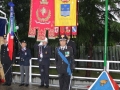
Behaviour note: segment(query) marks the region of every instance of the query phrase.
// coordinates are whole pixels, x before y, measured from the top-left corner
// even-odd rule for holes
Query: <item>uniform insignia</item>
[[[25,54],[26,55],[27,55],[26,51]]]
[[[70,56],[70,52],[68,51],[66,52],[65,53],[65,57],[69,57]]]
[[[101,86],[104,86],[107,82],[107,80],[101,80],[100,83]]]
[[[47,54],[47,51],[44,53]]]

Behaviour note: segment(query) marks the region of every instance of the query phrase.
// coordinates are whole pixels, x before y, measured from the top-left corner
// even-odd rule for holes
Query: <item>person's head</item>
[[[8,43],[6,35],[4,35],[3,38],[4,44],[7,44]]]
[[[70,35],[67,35],[67,39],[70,40],[71,36],[70,38]]]
[[[27,45],[26,41],[24,39],[21,43],[22,48],[25,48]]]
[[[45,38],[42,42],[42,43],[44,46],[48,44],[48,40],[45,36]]]
[[[65,46],[67,42],[67,37],[65,35],[61,35],[59,39],[60,43],[60,46]]]

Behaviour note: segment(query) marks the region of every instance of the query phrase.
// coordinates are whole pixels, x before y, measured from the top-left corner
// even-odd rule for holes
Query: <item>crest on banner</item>
[[[40,4],[48,4],[48,0],[40,0]]]
[[[70,4],[61,4],[61,16],[67,17],[65,16],[70,16]]]

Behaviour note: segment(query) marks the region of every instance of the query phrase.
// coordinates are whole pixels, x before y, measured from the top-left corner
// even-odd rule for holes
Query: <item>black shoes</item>
[[[6,84],[9,86],[11,86],[11,83],[8,83],[10,84]]]
[[[4,82],[3,86],[7,86],[9,84],[5,83]]]
[[[45,88],[49,88],[49,85],[46,85]]]
[[[20,84],[19,86],[24,86],[24,84]]]
[[[26,87],[30,86],[28,85],[30,84],[25,84]],[[20,84],[19,86],[24,86],[24,84]]]
[[[40,85],[40,87],[44,87],[44,85]]]
[[[49,88],[49,85],[46,85],[45,88]],[[41,88],[45,86],[44,85],[40,85]]]
[[[4,83],[3,86],[11,86],[11,83]]]
[[[27,87],[30,85],[28,84],[24,85]]]

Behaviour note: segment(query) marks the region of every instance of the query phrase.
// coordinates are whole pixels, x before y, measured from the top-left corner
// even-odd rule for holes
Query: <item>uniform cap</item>
[[[22,43],[27,43],[26,40],[22,40],[21,44]]]
[[[67,39],[66,35],[62,35],[59,37],[59,41],[63,40],[67,40]]]

